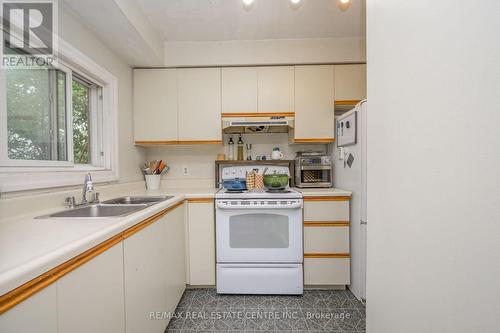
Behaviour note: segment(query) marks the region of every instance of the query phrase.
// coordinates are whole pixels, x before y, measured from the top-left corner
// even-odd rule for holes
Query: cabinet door
[[[179,118],[179,141],[221,141],[222,136],[221,127],[221,98],[220,75],[220,68],[195,68],[191,69],[179,69],[178,74]]]
[[[350,284],[350,258],[304,258],[304,285],[346,285]]]
[[[362,64],[356,65],[335,65],[335,101],[358,101],[366,98],[366,65]]]
[[[24,333],[28,332],[47,333],[53,333],[57,332],[57,298],[56,285],[52,284],[10,309],[6,312],[0,315],[0,332],[11,333]]]
[[[58,333],[98,332],[121,333],[125,331],[124,297],[123,268],[123,243],[120,242],[70,273],[57,281],[58,325]]]
[[[271,66],[267,67],[258,67],[258,113],[285,113],[294,112],[294,70],[293,66]]]
[[[294,133],[295,139],[334,139],[334,131],[335,127],[334,116],[334,69],[333,65],[312,65],[310,66],[295,66],[295,131]]]
[[[134,69],[134,115],[135,141],[176,141],[178,138],[178,119],[177,88],[177,75],[175,69]]]
[[[214,206],[213,202],[209,203],[196,203],[192,202],[188,204],[188,214],[189,262],[190,285],[215,285],[215,238],[214,234],[215,230],[214,211]]]
[[[185,221],[184,217],[185,213],[185,206],[182,205],[167,214],[165,239],[166,247],[166,259],[167,271],[168,273],[166,277],[166,296],[167,312],[173,312],[180,300],[186,286],[186,269],[185,246]]]
[[[162,312],[166,311],[166,278],[167,274],[166,257],[165,222],[166,216],[160,220],[155,222],[124,240],[124,267],[125,301],[126,333],[159,333],[164,331],[167,325],[167,320],[150,320],[150,312]]]
[[[222,113],[257,113],[257,83],[258,79],[257,68],[253,67],[230,67],[226,68],[222,68]]]

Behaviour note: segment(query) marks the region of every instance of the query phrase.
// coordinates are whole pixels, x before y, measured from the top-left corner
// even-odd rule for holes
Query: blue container
[[[246,184],[246,180],[244,179],[235,178],[235,179],[223,181],[223,188],[227,189],[228,190],[245,190],[247,189]]]

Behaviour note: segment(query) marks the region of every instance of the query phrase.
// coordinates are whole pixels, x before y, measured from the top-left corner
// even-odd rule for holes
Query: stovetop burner
[[[236,194],[243,193],[247,192],[247,190],[235,189],[225,189],[225,192],[228,193],[232,193]]]
[[[270,193],[291,193],[292,191],[288,189],[266,189],[265,192]]]

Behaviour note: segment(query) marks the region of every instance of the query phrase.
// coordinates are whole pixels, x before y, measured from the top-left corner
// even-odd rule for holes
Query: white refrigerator
[[[334,187],[352,191],[351,205],[350,244],[351,268],[351,284],[349,288],[358,299],[362,300],[366,300],[366,263],[367,207],[366,203],[367,199],[367,167],[366,163],[367,157],[367,131],[366,127],[367,103],[365,100],[357,104],[355,108],[336,118],[336,134],[337,138],[333,153],[334,163]]]

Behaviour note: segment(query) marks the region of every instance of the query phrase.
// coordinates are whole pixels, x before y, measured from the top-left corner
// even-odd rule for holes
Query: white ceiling
[[[365,0],[352,0],[352,5],[347,11],[343,12],[336,6],[336,0],[303,0],[302,6],[295,10],[290,7],[288,0],[255,0],[253,7],[249,10],[244,9],[241,0],[139,0],[138,4],[151,24],[161,35],[167,41],[210,41],[312,38],[355,37],[365,37]]]

